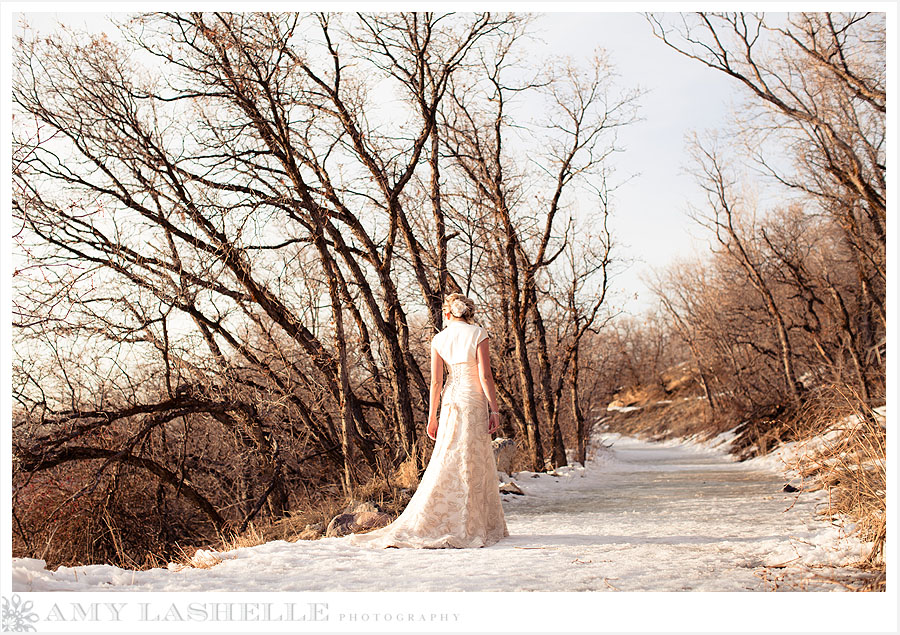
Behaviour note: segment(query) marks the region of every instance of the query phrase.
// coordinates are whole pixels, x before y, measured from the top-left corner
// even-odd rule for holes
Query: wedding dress
[[[451,320],[447,327],[433,337],[432,344],[449,369],[449,374],[442,390],[438,430],[432,455],[417,490],[400,516],[387,526],[364,534],[355,534],[345,537],[351,544],[374,547],[447,548],[461,548],[490,546],[509,535],[500,498],[496,464],[489,431],[488,401],[481,386],[475,354],[477,345],[489,336],[481,326]]]

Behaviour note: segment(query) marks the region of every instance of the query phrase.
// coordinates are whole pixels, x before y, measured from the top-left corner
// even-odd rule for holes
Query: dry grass
[[[719,422],[710,420],[708,407],[704,399],[693,396],[669,397],[670,403],[650,403],[632,411],[612,411],[606,421],[610,429],[620,433],[656,441],[693,435],[699,435],[702,439],[714,436],[723,430]]]
[[[805,565],[797,567],[765,567],[757,570],[753,573],[762,580],[769,591],[809,591],[811,585],[815,584],[817,589],[829,588],[860,592],[884,592],[886,588],[884,571],[869,567],[836,567],[829,565]]]
[[[382,477],[374,477],[356,487],[352,497],[324,497],[305,508],[292,511],[288,516],[272,522],[250,523],[245,531],[220,532],[213,544],[203,547],[178,547],[178,558],[171,560],[176,566],[208,568],[205,564],[196,562],[195,555],[199,548],[215,552],[226,552],[241,548],[257,546],[276,540],[283,540],[289,542],[320,537],[332,519],[344,511],[348,506],[365,501],[370,501],[389,514],[395,517],[401,513],[407,501],[401,494],[400,489],[415,490],[418,483],[418,475],[413,462],[409,460],[401,464],[393,473],[389,482]],[[319,526],[321,530],[306,531],[309,525]]]
[[[828,493],[828,503],[822,513],[835,518],[846,518],[855,524],[854,534],[862,541],[874,543],[870,553],[860,565],[883,567],[886,530],[886,419],[869,408],[859,396],[845,388],[832,387],[807,404],[792,424],[795,438],[818,441],[799,454],[790,466],[803,477],[812,479],[815,489],[822,488]]]
[[[614,395],[614,401],[618,401],[624,406],[643,405],[658,401],[667,400],[667,394],[661,385],[656,384],[652,385],[646,385],[630,386]],[[688,385],[684,383],[680,385]]]
[[[219,533],[219,544],[216,550],[223,551],[231,551],[240,548],[250,547],[265,544],[269,539],[267,532],[259,528],[254,523],[249,523],[248,527],[243,533],[232,533],[227,536]]]
[[[398,487],[402,488],[415,489],[418,485],[419,480],[418,473],[412,458],[410,457],[400,465],[393,475],[393,481]],[[370,481],[370,484],[375,483],[374,489],[376,489],[384,484],[379,481]]]

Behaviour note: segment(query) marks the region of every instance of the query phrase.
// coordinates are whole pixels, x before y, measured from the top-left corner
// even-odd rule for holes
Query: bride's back
[[[467,362],[474,362],[476,358],[476,350],[479,343],[488,337],[487,332],[479,325],[458,321],[450,321],[446,327],[432,339],[432,343],[443,360],[449,365]]]

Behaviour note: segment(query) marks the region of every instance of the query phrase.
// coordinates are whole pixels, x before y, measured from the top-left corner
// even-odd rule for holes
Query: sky
[[[624,151],[614,156],[615,180],[622,184],[614,194],[611,226],[624,256],[633,260],[633,264],[616,282],[614,288],[629,298],[628,312],[637,313],[652,302],[651,294],[641,280],[654,267],[664,267],[678,257],[702,252],[706,246],[702,230],[686,216],[689,202],[699,205],[704,200],[693,178],[685,170],[690,166],[685,151],[686,135],[727,124],[730,110],[740,97],[739,87],[730,78],[672,50],[654,35],[646,18],[640,13],[553,13],[542,18],[547,49],[576,58],[588,57],[597,45],[607,50],[624,86],[635,85],[647,90],[640,100],[639,121],[620,130],[619,143]]]
[[[687,216],[688,204],[703,205],[699,188],[687,171],[686,136],[692,132],[721,127],[727,123],[730,111],[742,96],[736,81],[670,49],[653,34],[648,20],[639,12],[544,12],[533,25],[536,39],[530,43],[537,59],[550,55],[571,56],[574,60],[587,62],[599,46],[608,52],[623,88],[638,87],[645,91],[639,100],[638,121],[619,130],[618,145],[624,150],[612,156],[613,172],[612,184],[619,184],[612,197],[610,226],[618,249],[617,257],[630,263],[615,279],[612,288],[620,306],[635,316],[653,305],[653,297],[643,278],[680,257],[701,253],[708,248],[701,228]],[[103,13],[28,12],[29,25],[41,32],[53,31],[58,21],[94,32],[106,31],[112,37],[116,30]]]

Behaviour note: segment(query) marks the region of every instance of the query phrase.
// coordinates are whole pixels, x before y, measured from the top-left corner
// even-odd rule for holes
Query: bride
[[[379,547],[446,548],[486,547],[509,535],[500,499],[496,467],[490,436],[500,426],[495,386],[491,372],[488,334],[483,328],[473,323],[475,303],[463,294],[454,293],[446,297],[443,308],[447,326],[431,340],[431,390],[427,434],[436,441],[431,458],[414,495],[401,515],[389,525],[368,533],[347,536],[351,544]],[[441,391],[445,364],[450,374]],[[439,399],[441,407],[439,420],[437,415]]]

